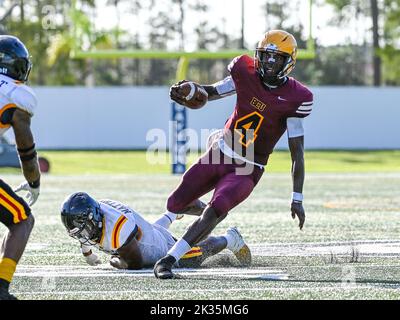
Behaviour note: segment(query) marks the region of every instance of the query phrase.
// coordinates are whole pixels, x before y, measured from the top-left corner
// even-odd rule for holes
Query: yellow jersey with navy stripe
[[[142,255],[144,266],[153,266],[157,260],[166,255],[169,249],[175,244],[175,240],[169,231],[163,227],[156,224],[152,224],[147,221],[138,213],[129,207],[117,201],[105,199],[99,201],[100,205],[100,209],[103,215],[103,228],[101,238],[97,247],[101,250],[111,254],[117,254],[117,250],[124,245],[132,233],[134,233],[140,250]]]
[[[27,219],[30,214],[30,209],[26,202],[11,189],[4,181],[0,179],[0,222],[4,223],[8,227],[19,223]]]
[[[0,136],[4,134],[10,127],[9,119],[7,119],[6,114],[8,110],[16,108],[23,110],[33,116],[37,105],[37,99],[35,94],[32,89],[28,86],[11,78],[4,75],[0,74]]]

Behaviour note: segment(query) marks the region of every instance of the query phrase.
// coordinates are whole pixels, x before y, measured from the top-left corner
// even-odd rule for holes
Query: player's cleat
[[[9,293],[7,289],[4,288],[0,288],[0,300],[19,300],[16,297]]]
[[[169,255],[168,255],[157,261],[154,267],[154,273],[157,279],[174,279],[176,275],[172,272],[172,268],[176,260],[173,256]]]
[[[232,227],[227,230],[225,234],[230,235],[230,236],[233,241],[229,249],[232,251],[242,266],[250,266],[252,261],[251,252],[249,248],[244,241],[239,231],[236,227]]]

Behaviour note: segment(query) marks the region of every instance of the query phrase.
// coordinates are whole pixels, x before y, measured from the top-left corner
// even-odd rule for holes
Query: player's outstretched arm
[[[23,190],[28,192],[29,205],[33,205],[36,201],[40,192],[40,176],[41,176],[39,167],[37,153],[35,149],[35,145],[33,135],[30,128],[31,120],[31,116],[26,112],[19,109],[16,109],[13,115],[11,123],[14,131],[18,151],[24,176],[27,182],[20,185],[16,190],[17,191]]]
[[[300,230],[302,229],[305,221],[305,212],[302,204],[303,200],[303,196],[302,194],[305,175],[304,154],[304,136],[289,138],[289,147],[291,155],[292,163],[292,172],[293,190],[291,206],[292,218],[295,219],[296,215],[299,219],[299,226]]]
[[[218,82],[211,85],[202,85],[202,86],[206,91],[208,94],[208,101],[216,100],[232,95],[236,93],[235,85],[233,80],[231,76],[229,76],[224,79]]]
[[[208,94],[208,101],[211,101],[220,99],[226,96],[219,94],[215,85],[202,85],[202,86]]]
[[[169,229],[170,225],[176,220],[179,220],[183,218],[183,215],[178,213],[176,214],[168,211],[165,213],[154,222],[154,224],[161,226],[166,229]]]
[[[232,95],[236,93],[235,85],[233,79],[229,76],[224,79],[216,83],[208,85],[202,85],[196,84],[196,85],[203,88],[207,93],[208,95],[207,101],[211,101],[216,100]],[[170,87],[170,98],[174,101],[182,105],[187,105],[187,97],[182,89],[182,85],[191,82],[187,80],[182,80]]]
[[[92,266],[96,266],[101,264],[102,263],[100,259],[92,250],[92,246],[88,246],[83,244],[81,244],[81,251],[87,263],[88,264]]]

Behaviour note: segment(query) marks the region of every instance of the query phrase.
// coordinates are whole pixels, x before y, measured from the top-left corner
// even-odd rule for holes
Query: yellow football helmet
[[[257,71],[263,79],[281,79],[287,76],[295,67],[297,56],[297,42],[293,35],[283,30],[272,30],[267,32],[259,43],[255,51],[255,67]]]

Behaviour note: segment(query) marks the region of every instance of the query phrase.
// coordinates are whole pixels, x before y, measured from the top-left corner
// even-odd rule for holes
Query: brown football
[[[192,109],[198,109],[202,107],[207,103],[208,99],[208,95],[204,88],[200,85],[194,82],[185,82],[179,86],[179,92],[182,96],[186,97],[185,106]]]

